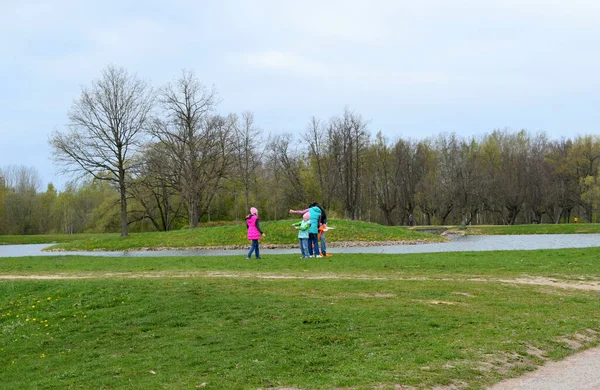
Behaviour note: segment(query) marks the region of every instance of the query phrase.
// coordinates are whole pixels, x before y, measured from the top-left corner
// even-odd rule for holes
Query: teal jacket
[[[309,207],[310,219],[311,225],[309,230],[308,231],[309,233],[318,234],[319,223],[319,219],[321,215],[321,210],[318,206],[314,206],[310,208]]]
[[[305,238],[307,239],[309,236],[309,232],[308,231],[311,226],[311,222],[309,221],[301,220],[303,221],[293,224],[298,227],[298,238],[302,239]]]

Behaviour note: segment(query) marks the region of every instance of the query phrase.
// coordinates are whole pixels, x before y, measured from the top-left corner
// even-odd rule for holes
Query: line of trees
[[[348,108],[330,119],[310,118],[302,134],[279,133],[267,136],[255,123],[252,112],[222,115],[218,113],[218,98],[215,90],[204,86],[193,73],[184,71],[179,78],[163,87],[155,88],[123,69],[110,66],[74,103],[69,113],[69,123],[64,132],[56,131],[51,138],[55,161],[67,171],[78,172],[88,179],[77,185],[72,184],[59,194],[50,183],[46,191],[39,194],[40,181],[35,171],[25,167],[9,167],[0,172],[0,234],[71,233],[86,231],[119,231],[125,236],[128,231],[167,230],[198,226],[200,221],[241,220],[252,204],[260,209],[262,218],[269,220],[288,217],[287,211],[318,200],[333,217],[365,220],[392,225],[408,224],[410,215],[418,224],[497,224],[570,222],[574,216],[585,222],[594,222],[600,198],[598,167],[600,159],[600,138],[596,135],[585,135],[570,139],[550,140],[544,132],[498,130],[476,137],[467,138],[445,133],[424,140],[388,139],[380,132],[371,134],[367,120]]]

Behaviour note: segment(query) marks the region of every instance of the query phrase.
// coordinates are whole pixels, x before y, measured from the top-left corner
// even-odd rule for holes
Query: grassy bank
[[[87,279],[27,280],[0,279],[0,380],[5,388],[228,388],[393,388],[398,385],[426,388],[445,384],[477,389],[531,369],[549,359],[560,359],[583,345],[594,345],[600,328],[600,292],[545,285],[528,285],[508,281],[526,278],[552,278],[567,282],[600,280],[598,248],[516,252],[481,252],[405,255],[336,255],[330,258],[301,261],[297,255],[269,255],[259,262],[236,257],[108,258],[76,257],[0,258],[0,275],[83,276]]]
[[[41,235],[0,235],[0,245],[10,245],[33,244],[65,243],[74,241],[78,241],[87,239],[98,236],[100,234],[90,233],[81,233],[77,234],[63,234]]]
[[[465,231],[465,234],[470,235],[509,235],[532,234],[579,234],[600,233],[600,224],[587,224],[579,223],[577,224],[571,223],[569,224],[539,224],[517,225],[512,226],[484,225],[469,226]]]
[[[53,249],[72,250],[133,250],[145,248],[180,248],[203,247],[247,247],[245,223],[241,222],[236,224],[214,225],[204,226],[197,229],[189,229],[167,232],[133,233],[122,239],[119,234],[95,234],[91,233],[68,235],[40,235],[0,236],[0,245],[58,243]],[[328,243],[361,241],[368,242],[401,241],[406,242],[439,242],[445,239],[437,235],[427,233],[428,228],[432,231],[444,229],[440,227],[432,227],[419,226],[413,229],[402,226],[385,226],[366,222],[342,220],[333,220],[328,224],[335,228],[327,233]],[[546,234],[600,233],[600,224],[547,224],[543,225],[527,225],[505,226],[482,225],[470,226],[463,230],[457,227],[445,227],[450,231],[455,231],[470,235]],[[263,247],[287,245],[296,245],[297,233],[290,225],[297,220],[289,220],[260,223],[268,237],[262,239]]]
[[[213,226],[167,232],[133,233],[124,239],[117,234],[103,234],[81,240],[67,242],[56,245],[51,249],[76,250],[132,250],[144,248],[179,248],[202,247],[248,247],[247,232],[244,222],[233,225]],[[384,226],[366,222],[342,220],[332,220],[328,225],[334,228],[326,233],[328,242],[359,241],[373,242],[390,241],[440,241],[445,239],[434,235],[412,231],[405,227],[391,226]],[[297,220],[284,220],[272,222],[261,222],[260,226],[267,236],[261,239],[261,245],[265,247],[281,245],[297,245],[297,231],[290,225]]]

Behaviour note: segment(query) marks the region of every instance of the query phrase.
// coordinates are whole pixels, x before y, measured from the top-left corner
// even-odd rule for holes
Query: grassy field
[[[600,292],[591,289],[600,278],[600,248],[535,251],[512,251],[398,255],[340,254],[324,259],[300,260],[297,255],[268,255],[261,261],[246,261],[243,256],[224,257],[107,258],[79,256],[0,259],[0,378],[3,388],[220,388],[227,389],[292,388],[303,389],[362,388],[390,389],[397,385],[427,388],[442,386],[481,389],[504,378],[518,375],[551,359],[560,359],[581,348],[596,344],[600,325]],[[34,275],[39,279],[17,279]]]
[[[127,237],[123,238],[118,234],[79,235],[71,240],[54,240],[45,242],[60,242],[52,248],[67,250],[132,250],[146,248],[173,248],[238,246],[248,248],[247,232],[244,222],[238,224],[204,227],[166,232],[132,233]],[[406,227],[386,226],[366,222],[342,220],[332,220],[328,225],[335,228],[326,233],[329,243],[344,241],[366,241],[370,242],[393,241],[426,241],[430,242],[443,241],[442,237],[410,230]],[[261,240],[261,245],[265,247],[277,245],[290,245],[297,246],[297,231],[291,226],[295,219],[272,222],[261,222],[261,227],[267,236]],[[53,238],[56,236],[22,236],[23,243],[39,243],[45,237]],[[0,236],[0,243],[16,243],[5,239],[6,236]]]

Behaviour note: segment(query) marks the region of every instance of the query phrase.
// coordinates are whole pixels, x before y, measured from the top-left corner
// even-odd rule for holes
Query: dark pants
[[[316,233],[309,233],[308,245],[309,255],[313,255],[314,254],[316,256],[320,255],[319,249],[318,234]]]
[[[254,250],[255,252],[256,259],[260,257],[259,252],[259,240],[252,240],[252,244],[249,252],[247,256],[247,258],[250,258],[253,252]]]

